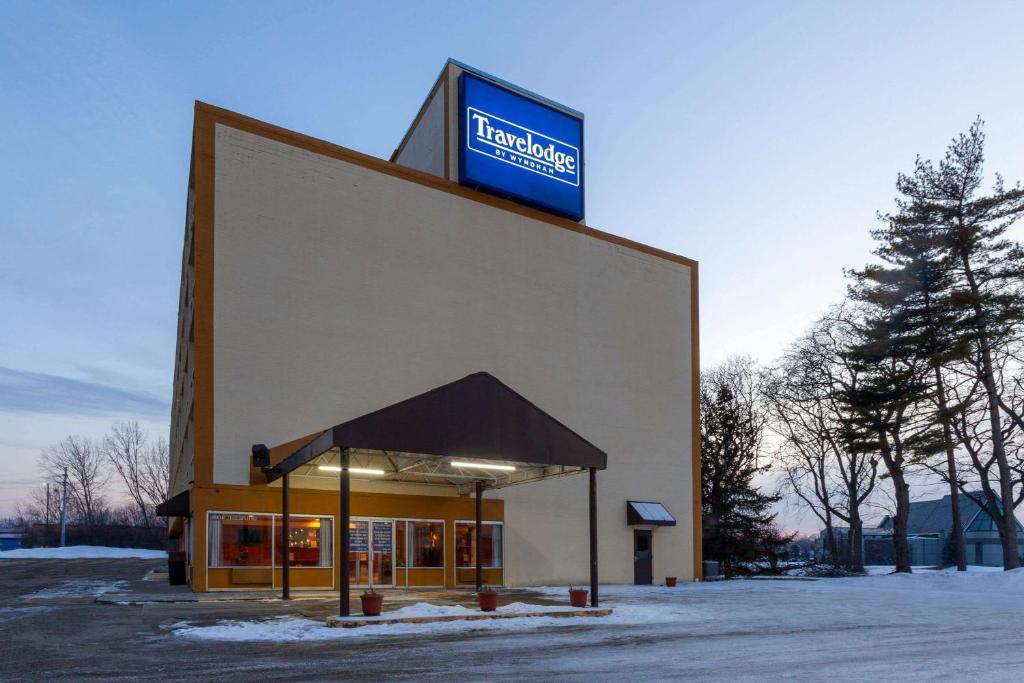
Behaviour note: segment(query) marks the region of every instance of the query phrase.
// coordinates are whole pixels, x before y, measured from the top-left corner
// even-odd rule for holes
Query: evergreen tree
[[[858,382],[842,390],[841,400],[849,410],[844,432],[844,439],[850,451],[879,454],[893,485],[896,505],[893,521],[893,539],[897,572],[911,572],[908,536],[908,522],[911,502],[907,474],[912,455],[926,457],[935,451],[938,440],[933,422],[925,415],[916,414],[915,409],[930,399],[928,383],[923,380],[922,366],[902,343],[890,317],[867,316],[860,324],[859,333],[846,350],[848,361],[858,369]]]
[[[951,425],[959,406],[951,406],[943,374],[943,367],[967,358],[968,348],[963,331],[964,319],[950,300],[952,285],[948,252],[941,238],[936,238],[926,218],[916,215],[913,203],[899,201],[900,213],[879,216],[886,226],[871,233],[879,245],[874,252],[888,265],[871,264],[860,271],[852,271],[851,297],[869,306],[862,343],[852,352],[865,363],[878,369],[889,361],[890,372],[874,373],[874,400],[882,402],[875,414],[878,429],[885,426],[882,414],[898,415],[910,408],[931,415],[938,430],[921,435],[914,458],[948,481],[954,522],[953,541],[958,569],[964,571],[966,567],[955,459],[956,446]],[[909,505],[909,494],[894,474],[894,462],[884,458],[897,489],[897,509],[894,521],[894,536],[898,566],[902,557],[901,549],[905,544],[905,507]],[[945,454],[945,471],[933,465],[930,456],[936,453]],[[862,409],[864,400],[873,397],[861,396]]]
[[[755,487],[754,478],[770,469],[770,462],[760,464],[759,459],[766,417],[759,395],[758,382],[751,359],[729,359],[723,366],[704,373],[701,380],[701,448],[702,470],[703,548],[705,558],[718,560],[726,577],[735,575],[743,563],[776,558],[793,537],[781,534],[774,524],[775,514],[770,513],[770,506],[780,500],[780,496],[763,494]]]
[[[918,158],[913,173],[898,176],[898,213],[889,217],[888,240],[880,254],[883,258],[901,255],[907,248],[924,255],[916,267],[918,279],[934,277],[922,287],[921,295],[928,291],[927,312],[935,317],[917,342],[918,356],[930,357],[936,379],[936,395],[945,401],[940,366],[964,358],[963,366],[982,387],[982,402],[986,413],[990,462],[982,461],[971,450],[972,464],[984,494],[982,504],[996,521],[1003,547],[1004,566],[1008,569],[1020,566],[1012,503],[1004,507],[998,501],[1018,502],[1014,489],[1023,483],[1008,454],[1006,420],[1015,418],[1003,400],[1003,388],[999,375],[999,357],[1024,328],[1024,249],[1004,237],[1008,227],[1024,213],[1024,189],[1019,184],[1008,188],[997,174],[991,194],[982,194],[984,151],[983,123],[980,119],[950,144],[945,157],[936,165]],[[940,405],[939,414],[946,426],[963,406]],[[947,457],[952,444],[948,429],[943,436]],[[951,467],[948,477],[956,478]]]

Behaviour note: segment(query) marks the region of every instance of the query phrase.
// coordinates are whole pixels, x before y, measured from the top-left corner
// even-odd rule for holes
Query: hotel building
[[[480,562],[483,583],[507,586],[586,583],[599,563],[603,583],[661,583],[664,576],[699,579],[701,562],[698,402],[698,263],[588,226],[583,216],[582,114],[450,60],[390,160],[379,159],[206,104],[196,103],[186,210],[171,432],[171,498],[160,506],[178,549],[187,553],[187,576],[193,590],[320,588],[348,585],[473,587]]]

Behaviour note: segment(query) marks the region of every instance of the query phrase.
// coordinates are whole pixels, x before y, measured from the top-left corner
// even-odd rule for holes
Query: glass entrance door
[[[372,521],[372,568],[374,585],[381,585],[390,586],[394,584],[394,556],[393,552],[394,530],[394,521]]]
[[[355,585],[363,585],[368,584],[370,555],[368,551],[369,529],[369,521],[361,520],[353,520],[349,522],[350,548],[348,563],[350,576],[350,584]]]
[[[352,520],[349,525],[350,533],[349,571],[351,585],[394,586],[394,522],[390,520]]]

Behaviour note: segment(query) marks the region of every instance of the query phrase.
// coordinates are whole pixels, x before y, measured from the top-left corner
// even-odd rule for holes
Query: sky
[[[876,211],[891,209],[896,173],[911,168],[916,154],[934,158],[979,114],[987,121],[988,167],[1014,181],[1024,177],[1024,39],[1024,3],[889,2],[382,2],[6,2],[0,3],[0,423],[0,517],[41,482],[35,460],[42,449],[69,434],[99,437],[117,420],[137,418],[152,436],[167,435],[193,102],[201,100],[386,159],[394,150],[447,57],[455,58],[586,113],[588,225],[699,260],[702,364],[711,365],[737,353],[768,363],[844,292],[843,269],[868,262]],[[785,511],[788,526],[803,526],[796,511]]]

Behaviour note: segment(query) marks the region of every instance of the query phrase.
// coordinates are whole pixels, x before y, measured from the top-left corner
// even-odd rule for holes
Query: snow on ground
[[[168,627],[179,637],[218,641],[317,641],[378,638],[417,635],[428,636],[486,631],[527,633],[541,629],[545,634],[600,630],[617,631],[624,627],[674,627],[709,635],[738,619],[778,633],[808,631],[827,635],[832,628],[841,639],[848,630],[877,628],[879,638],[890,623],[877,623],[881,612],[901,602],[925,625],[949,615],[947,601],[950,593],[962,594],[970,610],[976,610],[978,601],[1000,604],[1017,613],[1024,605],[1024,568],[1007,572],[973,572],[929,571],[907,574],[796,581],[739,580],[685,585],[674,588],[651,586],[601,586],[601,606],[615,608],[610,617],[541,617],[414,624],[373,625],[356,628],[329,628],[321,621],[289,616],[260,620],[224,620],[210,626],[181,621]],[[440,606],[420,603],[384,613],[389,617],[465,614],[477,610],[459,606]],[[518,603],[501,607],[499,611],[539,611],[566,608]],[[535,590],[554,597],[567,596],[565,587],[542,587]],[[949,647],[955,647],[958,629],[951,629]],[[965,613],[963,619],[979,618]]]
[[[143,559],[166,559],[167,552],[159,550],[94,546],[68,546],[52,548],[24,548],[0,552],[0,560],[5,559],[128,559],[132,558]]]

